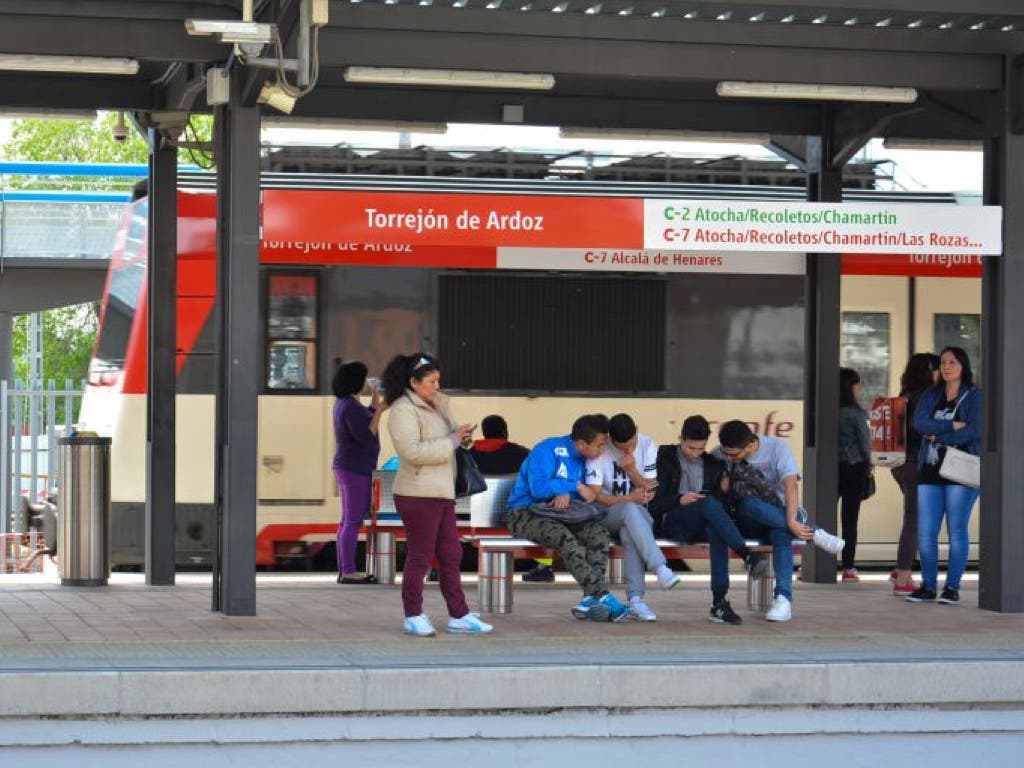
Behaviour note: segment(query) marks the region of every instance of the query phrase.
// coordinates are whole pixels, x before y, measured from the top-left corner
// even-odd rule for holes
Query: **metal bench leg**
[[[379,584],[394,584],[396,579],[396,539],[394,531],[371,531],[367,536],[366,557],[366,572],[375,576]]]
[[[479,609],[481,613],[511,613],[513,604],[513,590],[514,560],[511,552],[500,552],[482,551],[479,558],[478,583]]]
[[[754,578],[747,574],[747,605],[749,610],[760,613],[765,613],[770,608],[774,598],[775,577],[773,563],[773,553],[763,553],[768,563],[768,568],[762,578]]]
[[[611,585],[621,585],[625,583],[624,570],[623,551],[621,547],[613,546],[609,551],[606,569],[606,584]]]

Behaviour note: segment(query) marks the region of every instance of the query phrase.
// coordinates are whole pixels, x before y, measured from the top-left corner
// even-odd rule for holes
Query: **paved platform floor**
[[[487,616],[497,629],[488,637],[448,636],[417,640],[401,634],[400,586],[341,586],[328,574],[259,574],[256,617],[227,617],[210,611],[210,576],[182,573],[175,587],[147,587],[141,574],[115,574],[107,588],[62,588],[52,576],[0,576],[0,672],[74,670],[324,667],[406,668],[419,666],[604,664],[789,663],[868,661],[1024,660],[1024,617],[978,610],[976,577],[966,580],[960,607],[910,603],[893,596],[884,575],[871,575],[859,584],[818,585],[797,583],[794,619],[785,624],[770,623],[746,610],[743,578],[735,578],[731,602],[745,620],[741,627],[708,622],[709,595],[706,576],[688,576],[680,587],[667,593],[650,584],[649,602],[660,618],[656,623],[599,624],[572,620],[568,610],[580,594],[569,580],[553,585],[516,584],[513,614]],[[427,585],[426,609],[440,629],[446,616],[436,585]],[[476,580],[469,576],[464,584],[471,606],[476,602]]]

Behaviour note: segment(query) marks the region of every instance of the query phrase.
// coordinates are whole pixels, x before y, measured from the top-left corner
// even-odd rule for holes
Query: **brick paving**
[[[61,588],[52,575],[0,576],[0,671],[58,669],[366,666],[604,664],[800,662],[855,660],[905,660],[909,662],[981,659],[1024,660],[1024,616],[978,610],[976,577],[965,582],[961,606],[917,605],[893,597],[884,575],[871,575],[859,584],[818,585],[797,583],[794,621],[775,625],[746,610],[743,578],[735,578],[731,599],[745,623],[737,627],[712,624],[706,620],[709,598],[706,576],[688,576],[682,586],[666,594],[650,584],[649,602],[659,615],[658,623],[597,624],[572,620],[567,611],[580,594],[569,580],[552,585],[516,584],[514,613],[488,616],[497,629],[491,637],[440,636],[425,640],[402,636],[399,586],[342,586],[327,574],[259,574],[256,617],[227,617],[210,611],[210,575],[183,574],[175,587],[147,587],[141,574],[115,574],[107,588]],[[425,607],[441,629],[445,618],[437,585],[428,585]],[[476,597],[475,580],[468,576],[464,585],[472,606]]]

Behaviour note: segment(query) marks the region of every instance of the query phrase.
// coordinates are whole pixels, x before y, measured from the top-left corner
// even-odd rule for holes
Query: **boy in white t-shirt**
[[[609,442],[598,457],[587,461],[585,483],[595,491],[597,502],[609,508],[601,524],[611,532],[619,536],[624,550],[624,566],[629,602],[633,617],[642,621],[655,621],[657,617],[645,602],[645,572],[655,573],[662,588],[667,590],[676,586],[681,579],[669,569],[653,534],[653,520],[645,506],[652,498],[657,475],[657,446],[651,438],[638,432],[633,420],[628,414],[619,414],[609,419]]]

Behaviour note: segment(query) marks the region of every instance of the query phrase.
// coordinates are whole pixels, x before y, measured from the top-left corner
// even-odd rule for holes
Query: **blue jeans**
[[[792,601],[793,552],[792,545],[793,536],[788,526],[784,509],[753,497],[749,497],[740,501],[737,507],[737,523],[744,535],[765,540],[771,543],[773,550],[773,563],[776,579],[775,596],[781,595]]]
[[[946,582],[946,587],[959,591],[961,579],[968,559],[969,544],[968,525],[973,508],[980,494],[980,489],[956,484],[946,485],[928,485],[918,485],[918,540],[922,577],[922,586],[936,591],[938,571],[938,538],[943,518],[945,514],[949,546],[949,555]]]
[[[662,530],[667,538],[681,542],[701,541],[706,537],[710,547],[711,573],[711,587],[714,595],[724,597],[729,588],[729,548],[738,553],[746,552],[745,540],[719,499],[709,496],[698,501],[687,505],[677,505],[666,513],[662,522]]]

